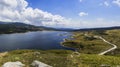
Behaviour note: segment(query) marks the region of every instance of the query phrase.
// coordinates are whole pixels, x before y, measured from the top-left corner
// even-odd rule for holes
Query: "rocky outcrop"
[[[4,63],[2,67],[24,67],[25,65],[18,61],[16,62],[8,62]],[[53,67],[51,66],[46,64],[36,60],[32,62],[31,66],[34,67]]]

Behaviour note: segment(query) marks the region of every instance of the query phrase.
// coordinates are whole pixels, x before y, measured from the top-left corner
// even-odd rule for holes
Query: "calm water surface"
[[[0,37],[0,51],[7,51],[19,49],[38,49],[43,50],[58,49],[63,49],[70,50],[74,50],[74,49],[61,46],[60,43],[61,42],[62,42],[64,38],[67,38],[72,34],[68,32],[54,31],[40,31],[38,32],[32,32],[22,33],[8,34],[1,34]],[[64,35],[64,36],[60,34],[66,34],[68,35]]]

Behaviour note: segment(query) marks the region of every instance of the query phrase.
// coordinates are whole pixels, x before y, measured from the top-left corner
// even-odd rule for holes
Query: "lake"
[[[0,52],[5,51],[9,51],[19,49],[34,49],[45,50],[58,49],[73,50],[75,49],[72,48],[64,47],[59,43],[62,42],[64,38],[67,38],[72,35],[71,34],[70,32],[54,31],[38,31],[36,32],[30,32],[22,33],[6,34],[1,34],[0,37]]]

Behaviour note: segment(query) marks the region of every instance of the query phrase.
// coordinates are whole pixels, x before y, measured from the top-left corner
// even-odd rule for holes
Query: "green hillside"
[[[54,67],[107,67],[107,66],[111,67],[115,67],[120,66],[120,57],[110,56],[102,56],[91,54],[84,54],[70,51],[62,50],[51,50],[47,51],[35,50],[17,50],[15,51],[11,51],[6,54],[1,56],[0,59],[0,66],[4,64],[5,62],[14,61],[19,61],[25,64],[26,66],[24,67],[31,67],[30,65],[34,60],[38,60]]]
[[[70,40],[72,39],[64,39],[66,40],[62,43],[64,46],[73,47],[71,48],[75,48],[79,51],[77,52],[88,54],[97,54],[101,52],[111,48],[112,46],[104,42],[100,39],[96,38],[94,38],[94,36],[92,32],[74,32],[72,38],[74,39]],[[84,35],[86,34],[90,36],[90,37]]]

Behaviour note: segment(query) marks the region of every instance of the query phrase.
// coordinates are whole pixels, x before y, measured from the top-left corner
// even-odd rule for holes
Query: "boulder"
[[[31,65],[34,67],[53,67],[46,64],[36,60],[34,61],[33,61]]]
[[[8,62],[4,63],[2,67],[21,67],[25,66],[25,65],[18,61],[16,62]]]

